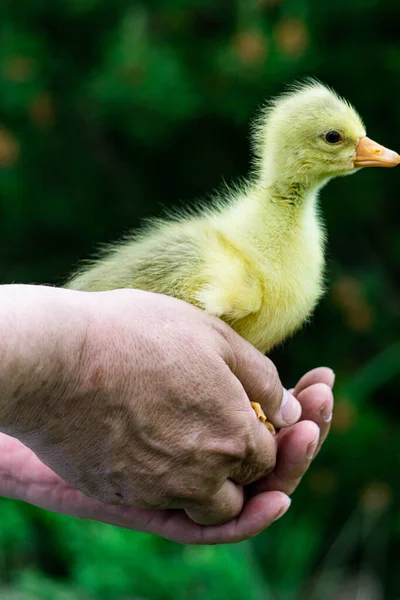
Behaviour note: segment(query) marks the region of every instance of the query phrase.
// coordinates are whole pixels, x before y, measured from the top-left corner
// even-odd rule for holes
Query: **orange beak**
[[[400,156],[395,152],[384,147],[367,137],[361,137],[358,144],[354,161],[354,168],[365,167],[371,167],[375,166],[382,167],[393,167],[400,164]]]

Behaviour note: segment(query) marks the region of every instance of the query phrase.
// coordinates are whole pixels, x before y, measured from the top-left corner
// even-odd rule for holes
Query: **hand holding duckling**
[[[47,287],[10,285],[0,287],[0,334],[2,345],[0,404],[0,495],[19,499],[51,510],[104,521],[194,543],[233,542],[254,535],[282,515],[289,506],[287,495],[293,491],[328,432],[332,403],[333,373],[327,368],[308,373],[293,390],[298,400],[286,393],[287,403],[282,404],[283,390],[274,365],[221,321],[188,304],[166,296],[134,290],[122,290],[91,294]],[[248,400],[256,395],[276,426],[288,425],[274,439],[255,418]],[[266,489],[250,490],[247,485],[257,480]],[[205,527],[229,520],[227,527]],[[301,402],[304,421],[298,422]]]
[[[227,322],[231,327],[263,353],[267,352],[301,327],[309,318],[323,293],[325,232],[317,205],[319,191],[331,178],[354,173],[360,168],[375,166],[392,167],[400,163],[398,154],[383,147],[366,137],[365,127],[353,107],[322,84],[313,81],[299,86],[275,100],[264,110],[255,127],[253,138],[256,158],[252,175],[248,182],[221,197],[216,197],[214,203],[194,213],[178,215],[175,219],[156,221],[145,230],[113,246],[97,261],[80,271],[67,286],[73,289],[95,291],[130,287],[171,295],[196,305]],[[264,417],[258,406],[254,406],[259,417]]]

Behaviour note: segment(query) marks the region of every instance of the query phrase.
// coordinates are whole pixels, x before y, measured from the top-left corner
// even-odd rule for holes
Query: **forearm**
[[[54,412],[53,405],[71,383],[71,379],[76,373],[85,337],[85,320],[82,316],[80,293],[50,287],[27,285],[0,285],[0,431],[16,436],[36,430],[42,426],[50,411]]]

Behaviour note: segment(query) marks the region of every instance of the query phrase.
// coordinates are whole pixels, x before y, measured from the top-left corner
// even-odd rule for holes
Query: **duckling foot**
[[[265,424],[265,425],[272,435],[275,435],[275,429],[273,425],[267,419],[265,414],[262,409],[260,404],[256,402],[251,402],[251,405],[256,414],[256,415],[261,422]]]

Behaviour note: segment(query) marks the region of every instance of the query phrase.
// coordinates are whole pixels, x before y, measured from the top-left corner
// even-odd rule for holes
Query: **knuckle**
[[[220,441],[220,454],[224,464],[236,463],[245,460],[247,456],[255,451],[255,442],[252,435],[248,419],[244,418],[243,412],[231,413],[225,423],[225,435],[224,439]],[[215,474],[216,468],[214,465],[213,471]]]
[[[234,331],[225,322],[214,316],[209,315],[209,322],[212,329],[220,336],[230,345],[232,345],[234,340]]]
[[[210,315],[211,319],[209,323],[213,332],[216,333],[220,343],[220,350],[224,359],[230,367],[233,372],[237,371],[238,357],[238,350],[235,343],[237,336],[236,332],[226,323],[222,321],[218,318]]]
[[[281,388],[282,388],[279,376],[277,370],[271,361],[269,367],[267,370],[267,376],[265,382],[266,392],[272,397],[278,399],[281,395]]]
[[[266,364],[254,361],[254,366],[251,370],[253,374],[251,384],[246,389],[254,399],[257,395],[257,400],[273,404],[276,404],[280,402],[283,392],[282,387],[278,373],[272,362],[268,358]]]
[[[244,458],[246,460],[254,460],[254,459],[258,454],[257,449],[258,451],[258,446],[256,438],[253,432],[249,431],[247,435],[246,446],[246,452]]]
[[[270,472],[274,469],[276,461],[276,451],[273,443],[260,443],[260,438],[257,432],[259,425],[257,422],[256,427],[247,427],[245,431],[242,431],[242,435],[235,442],[235,455],[233,459],[233,471],[237,480],[244,485],[256,481]]]
[[[235,433],[225,444],[225,451],[226,455],[231,456],[236,460],[242,461],[246,459],[247,455],[255,450],[255,446],[253,449],[253,443],[255,444],[249,431],[248,423],[241,420],[239,424],[236,424]]]
[[[249,452],[243,464],[245,470],[252,479],[254,481],[268,474],[275,468],[276,462],[276,451],[271,445],[265,446],[261,449],[259,445],[257,445],[254,437],[249,448]]]
[[[276,464],[277,460],[276,452],[271,450],[271,451],[267,452],[262,456],[260,458],[260,470],[262,470],[262,475],[266,475],[268,474],[275,469]]]
[[[271,371],[267,369],[267,375],[260,386],[261,390],[261,394],[265,402],[269,403],[274,410],[279,410],[282,399],[283,393],[283,389],[277,372],[275,368]]]
[[[256,460],[247,460],[242,463],[241,468],[241,475],[244,485],[254,482],[269,474],[275,468],[276,462],[276,458],[273,453],[269,453],[262,456],[258,455]]]

